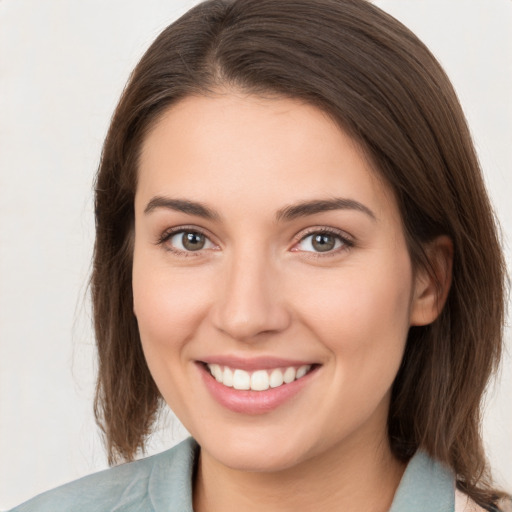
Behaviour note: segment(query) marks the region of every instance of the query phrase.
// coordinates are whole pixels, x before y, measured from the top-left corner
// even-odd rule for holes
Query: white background
[[[188,0],[0,0],[0,509],[8,508],[46,489],[107,466],[92,415],[94,376],[94,353],[87,288],[93,241],[92,181],[110,116],[129,73],[148,45],[167,24],[196,2]],[[512,147],[512,0],[376,0],[377,4],[405,23],[423,39],[441,61],[455,85],[468,118],[500,222],[509,262],[512,231]],[[497,480],[512,491],[512,383],[511,358],[506,356],[500,382],[490,390],[484,425],[484,435]],[[154,438],[150,451],[160,450],[183,438],[184,432],[177,425],[164,427]]]

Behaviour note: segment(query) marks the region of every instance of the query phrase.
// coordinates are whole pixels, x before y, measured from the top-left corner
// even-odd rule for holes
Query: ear
[[[415,280],[411,307],[410,324],[418,326],[427,325],[433,322],[441,312],[445,303],[450,289],[452,278],[453,252],[453,244],[451,239],[447,236],[443,235],[438,237],[428,244],[425,248],[426,255],[430,264],[430,268],[418,268],[415,273]]]

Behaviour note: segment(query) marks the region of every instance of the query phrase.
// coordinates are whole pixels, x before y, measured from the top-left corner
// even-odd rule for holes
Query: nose
[[[254,342],[262,339],[262,335],[268,335],[281,332],[289,326],[291,318],[290,312],[285,303],[279,273],[268,260],[258,255],[253,254],[249,256],[233,258],[223,274],[213,310],[213,322],[216,328],[233,339],[246,342]]]

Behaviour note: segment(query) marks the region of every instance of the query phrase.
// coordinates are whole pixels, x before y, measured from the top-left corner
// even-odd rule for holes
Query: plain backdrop
[[[159,31],[196,2],[183,0],[0,0],[0,509],[8,508],[46,489],[107,466],[92,413],[95,365],[87,286],[93,242],[92,181],[111,114],[131,69]],[[508,262],[512,232],[512,150],[512,0],[378,0],[374,2],[405,23],[427,43],[451,77],[468,118],[502,230]],[[499,381],[489,390],[484,425],[485,442],[498,481],[512,491],[512,361],[507,355]],[[182,439],[187,433],[169,416],[150,444],[150,452],[161,450]]]

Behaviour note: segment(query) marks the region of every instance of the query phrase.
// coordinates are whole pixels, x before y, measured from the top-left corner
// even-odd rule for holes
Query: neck
[[[374,512],[385,512],[390,508],[394,495],[406,466],[393,458],[387,438],[375,439],[374,444],[335,447],[322,455],[308,459],[290,468],[276,472],[252,472],[235,470],[222,465],[202,449],[200,456],[195,485],[194,498],[194,511],[199,512],[209,512],[221,510],[225,512],[239,511],[252,512],[260,511],[271,512],[296,512],[300,510],[312,510],[353,512],[362,510]]]

